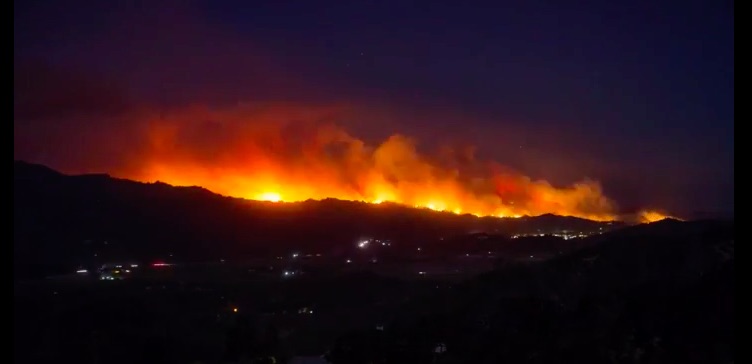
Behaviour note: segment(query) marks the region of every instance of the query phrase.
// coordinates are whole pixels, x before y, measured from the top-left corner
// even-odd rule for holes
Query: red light
[[[162,267],[169,266],[169,264],[161,262],[156,262],[151,265],[154,267]]]

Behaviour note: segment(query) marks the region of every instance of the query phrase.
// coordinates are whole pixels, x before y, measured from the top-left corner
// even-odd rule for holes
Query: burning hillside
[[[603,195],[600,185],[588,179],[566,187],[556,187],[543,180],[534,180],[491,161],[477,160],[471,150],[442,149],[440,153],[428,154],[420,151],[415,141],[397,133],[378,143],[370,144],[353,136],[331,122],[339,111],[335,109],[306,109],[272,106],[240,108],[228,112],[199,108],[148,117],[145,127],[148,142],[131,168],[121,174],[125,177],[145,181],[161,181],[175,185],[197,185],[225,195],[260,200],[289,202],[330,198],[378,203],[391,202],[428,209],[481,216],[513,217],[548,213],[599,220],[615,219],[616,208],[611,200]]]

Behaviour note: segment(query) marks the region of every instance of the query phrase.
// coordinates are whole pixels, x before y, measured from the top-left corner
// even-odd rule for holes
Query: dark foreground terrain
[[[406,306],[392,326],[382,332],[372,330],[355,332],[341,338],[330,355],[334,363],[396,362],[483,363],[513,362],[540,363],[728,363],[734,362],[734,256],[733,227],[725,224],[664,221],[608,234],[599,245],[543,263],[498,270],[427,298],[417,299]]]
[[[389,205],[372,205],[332,200],[285,204],[268,204],[219,196],[205,190],[114,179],[104,175],[66,176],[38,165],[14,163],[14,363],[294,363],[313,362],[349,363],[732,363],[735,359],[734,312],[734,221],[664,221],[644,225],[630,226],[549,215],[517,219],[476,218]]]
[[[575,218],[550,215],[515,219],[481,218],[470,215],[458,215],[385,203],[378,205],[338,200],[310,201],[295,203],[268,203],[221,196],[197,187],[175,187],[160,183],[145,183],[113,178],[106,175],[64,175],[46,167],[17,161],[14,165],[14,274],[28,278],[64,273],[85,262],[82,257],[99,257],[144,259],[163,258],[171,254],[184,260],[196,261],[243,260],[282,255],[295,251],[342,255],[359,240],[366,237],[391,240],[393,255],[404,256],[415,252],[417,247],[429,243],[433,246],[441,245],[444,253],[467,253],[464,249],[471,248],[464,241],[452,245],[447,238],[481,232],[510,236],[514,234],[567,231],[586,234],[607,231],[624,225],[617,222],[605,223]]]
[[[682,222],[666,220],[591,237],[591,246],[541,262],[511,264],[458,283],[429,278],[390,278],[357,270],[323,269],[317,274],[288,279],[255,273],[239,265],[217,269],[206,268],[195,274],[174,273],[138,276],[122,281],[102,281],[79,277],[16,282],[14,286],[14,361],[20,363],[185,363],[282,362],[301,356],[324,356],[332,363],[678,363],[732,363],[735,358],[734,313],[734,244],[733,223],[708,221]]]

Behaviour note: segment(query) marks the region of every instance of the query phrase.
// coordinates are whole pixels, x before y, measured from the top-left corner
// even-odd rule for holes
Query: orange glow
[[[369,143],[353,136],[331,122],[342,116],[342,110],[301,107],[286,105],[239,108],[219,111],[197,108],[147,118],[145,132],[148,145],[131,162],[132,168],[122,172],[123,177],[150,182],[159,181],[180,186],[201,186],[219,194],[250,199],[277,202],[290,202],[331,198],[374,203],[389,202],[450,213],[483,216],[510,217],[532,216],[550,213],[565,216],[574,216],[603,221],[617,219],[615,204],[603,195],[600,185],[596,181],[584,180],[569,186],[556,187],[543,180],[535,180],[502,167],[491,161],[478,160],[460,151],[435,155],[421,151],[416,141],[403,135],[395,134],[378,143]]]
[[[235,314],[236,313],[238,312],[238,308],[232,308],[232,310]]]
[[[668,218],[677,220],[681,220],[679,218],[667,215],[657,211],[651,210],[644,210],[639,213],[639,221],[642,223],[650,223],[660,221]]]
[[[279,202],[283,200],[280,194],[273,192],[266,192],[260,194],[254,198],[254,199],[262,201]]]

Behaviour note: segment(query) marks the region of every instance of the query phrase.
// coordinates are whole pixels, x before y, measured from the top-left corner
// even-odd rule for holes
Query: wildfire
[[[199,109],[151,118],[147,128],[149,144],[138,159],[137,168],[128,172],[126,177],[146,181],[161,181],[175,185],[198,185],[225,195],[274,202],[290,202],[331,198],[376,203],[390,202],[458,214],[505,217],[533,216],[548,213],[603,221],[616,219],[615,207],[611,200],[604,196],[599,183],[587,180],[565,187],[555,187],[546,181],[534,180],[503,168],[490,161],[479,161],[458,151],[438,156],[421,153],[413,140],[401,135],[394,135],[379,143],[371,145],[326,122],[329,111],[274,107],[237,111],[215,111]]]
[[[639,221],[642,223],[650,223],[660,221],[668,218],[678,220],[682,220],[676,217],[670,216],[660,212],[652,210],[644,210],[639,213]]]
[[[282,197],[279,193],[271,192],[260,193],[256,198],[253,198],[256,200],[274,202],[278,202],[282,201]]]

